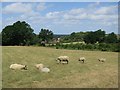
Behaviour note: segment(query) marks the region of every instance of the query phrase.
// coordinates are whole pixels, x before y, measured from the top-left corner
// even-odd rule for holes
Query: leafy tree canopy
[[[30,26],[29,24],[24,21],[22,22],[18,21],[16,22],[12,25],[6,26],[2,31],[2,40],[3,38],[2,43],[4,45],[25,45],[30,44],[30,42],[32,39],[34,35],[33,34],[33,30]]]
[[[53,32],[51,30],[47,29],[41,29],[41,31],[39,33],[39,37],[42,41],[46,41],[47,43],[51,40],[53,39]]]
[[[113,32],[109,34],[108,34],[105,39],[105,42],[108,43],[116,43],[117,41],[117,35]]]

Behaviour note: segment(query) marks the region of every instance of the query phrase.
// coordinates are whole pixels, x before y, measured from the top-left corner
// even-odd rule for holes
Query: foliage
[[[84,39],[85,43],[89,44],[89,43],[93,44],[96,43],[96,39],[95,32],[91,32],[93,31],[89,32],[88,31],[87,35],[85,35]]]
[[[108,43],[116,43],[117,41],[117,35],[113,32],[109,34],[108,34],[105,39],[105,42]]]
[[[120,52],[120,48],[118,43],[116,44],[109,44],[105,43],[93,44],[88,44],[78,43],[74,44],[72,43],[68,44],[64,44],[60,43],[62,44],[58,43],[60,44],[56,44],[56,46],[50,46],[52,47],[56,47],[56,49],[68,49],[81,50],[94,50],[107,51]]]
[[[102,31],[100,28],[99,30],[92,32],[94,31],[87,32],[87,33],[84,38],[84,40],[87,44],[92,43],[90,44],[95,44],[97,42],[101,43],[104,42],[105,35],[105,31]]]
[[[69,35],[62,37],[62,40],[61,41],[66,43],[69,42],[74,42],[83,41],[83,39],[86,33],[82,32],[75,32],[77,33],[74,32]]]
[[[61,48],[67,49],[84,50],[93,50],[110,51],[120,51],[118,45],[120,42],[120,35],[117,35],[113,32],[109,34],[106,34],[106,32],[100,29],[96,31],[82,32],[73,32],[69,35],[54,35],[52,31],[48,29],[41,29],[41,30],[37,36],[34,32],[33,34],[33,29],[31,28],[29,24],[24,21],[22,22],[18,21],[13,24],[14,25],[9,25],[5,27],[2,31],[0,35],[0,41],[1,39],[3,45],[35,45],[40,46],[38,45],[47,46],[56,47],[56,49],[63,49]],[[58,38],[60,38],[60,39],[58,42]],[[65,43],[69,43],[70,44],[65,44]],[[1,35],[2,33],[2,37]],[[73,43],[74,42],[76,43]]]
[[[100,29],[96,31],[95,32],[96,41],[100,43],[104,42],[105,36],[105,31],[103,31]]]
[[[47,29],[41,29],[41,31],[39,33],[39,37],[42,41],[46,41],[47,43],[51,40],[53,39],[53,32]]]
[[[22,22],[18,21],[16,22],[12,25],[6,26],[2,31],[2,40],[3,38],[2,43],[4,45],[29,45],[34,35],[33,34],[33,30],[30,26],[29,24],[24,21]]]
[[[38,36],[39,35],[33,34],[34,35],[31,41],[30,45],[38,45],[39,47],[40,43],[40,40]]]

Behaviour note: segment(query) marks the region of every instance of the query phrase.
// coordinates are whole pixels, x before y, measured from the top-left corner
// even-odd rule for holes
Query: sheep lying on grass
[[[44,67],[44,65],[42,64],[37,64],[34,66],[38,69],[40,69]]]
[[[15,64],[11,64],[10,67],[10,69],[15,70],[27,70],[27,65]]]
[[[69,57],[67,56],[60,56],[56,59],[57,63],[68,64],[69,61]]]
[[[86,57],[81,57],[77,60],[80,61],[82,61],[84,63],[86,59],[84,58]]]
[[[41,72],[49,73],[50,71],[50,69],[46,67],[41,69],[40,68]]]
[[[50,71],[50,69],[46,67],[45,68],[43,64],[36,64],[35,67],[42,72],[49,73]]]
[[[98,61],[103,62],[107,61],[106,60],[105,58],[101,58],[99,59],[98,60]]]

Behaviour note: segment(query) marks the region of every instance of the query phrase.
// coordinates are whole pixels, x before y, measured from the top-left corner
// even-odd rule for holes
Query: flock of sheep
[[[27,65],[17,64],[11,64],[10,67],[10,69],[15,70],[27,70],[28,68],[28,66]],[[46,73],[50,72],[50,69],[46,67],[45,68],[43,64],[37,64],[35,65],[36,69],[40,70],[42,72],[48,72]]]
[[[15,70],[27,70],[28,68],[28,66],[27,65],[15,64],[11,64],[10,67],[10,69]],[[63,64],[68,64],[69,62],[69,57],[67,56],[59,56],[56,60],[59,65],[60,63]],[[46,73],[50,72],[50,69],[46,67],[42,64],[36,64],[35,66],[37,70],[41,71],[42,72],[48,72]],[[77,60],[79,61],[83,63],[84,63],[86,59],[84,58],[86,57],[81,57]],[[105,58],[101,58],[97,60],[100,62],[104,62],[107,60]]]
[[[67,65],[69,61],[69,57],[67,56],[60,56],[56,59],[57,63],[61,63],[64,64],[66,63]],[[86,59],[85,57],[81,57],[77,60],[84,63]],[[106,60],[105,58],[101,58],[99,59],[98,60],[98,61],[103,62],[107,61]]]

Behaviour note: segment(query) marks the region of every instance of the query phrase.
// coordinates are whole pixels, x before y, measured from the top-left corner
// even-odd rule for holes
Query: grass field
[[[64,50],[42,47],[36,47],[28,46],[30,47],[22,46],[9,46],[7,47],[2,47],[2,81],[3,88],[117,88],[118,86],[118,53],[114,52],[110,52],[92,51],[72,50]],[[27,64],[28,66],[28,70],[26,71],[16,71],[9,69],[9,66],[14,63]],[[55,59],[61,55],[65,55],[69,56],[70,60],[68,65],[56,64],[56,63]],[[45,66],[50,68],[51,72],[49,73],[43,73],[37,70],[36,69],[34,66],[36,63],[43,63]],[[78,63],[78,58],[83,56],[86,58],[86,62],[84,64],[79,62]],[[105,63],[99,63],[97,59],[102,57],[107,59]]]

